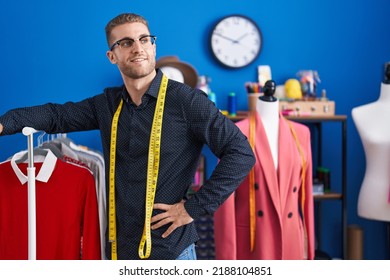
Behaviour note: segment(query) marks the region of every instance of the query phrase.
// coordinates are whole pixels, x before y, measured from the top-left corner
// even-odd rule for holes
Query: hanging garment
[[[47,149],[47,154],[42,162],[37,162],[34,156],[36,172],[36,220],[37,236],[36,245],[37,259],[52,260],[101,259],[99,223],[96,192],[94,178],[90,170],[83,166],[73,163],[57,159],[51,151]],[[0,164],[0,259],[28,259],[28,233],[27,170],[27,163],[16,163],[19,158],[23,156],[26,152],[21,152],[14,155],[11,159]]]
[[[46,142],[42,143],[42,147],[48,147],[51,151],[54,148],[58,149],[62,155],[63,159],[82,165],[87,166],[91,171],[95,179],[95,183],[98,203],[100,231],[101,249],[101,258],[106,260],[105,251],[105,235],[107,224],[106,197],[105,165],[103,156],[101,152],[93,150],[85,146],[77,145],[69,138],[62,134],[61,137],[58,137]]]
[[[96,190],[98,203],[99,217],[100,230],[101,248],[102,259],[106,259],[105,252],[105,234],[107,226],[106,194],[105,166],[103,155],[99,152],[94,150],[89,149],[88,147],[77,145],[70,141],[68,145],[77,155],[77,158],[82,162],[86,164],[92,172],[94,176],[95,180]]]
[[[260,116],[256,113],[255,148],[256,163],[254,167],[254,186],[249,186],[249,175],[243,182],[216,212],[214,216],[214,227],[216,259],[278,260],[285,259],[301,260],[314,258],[314,245],[315,241],[314,226],[314,203],[312,193],[312,165],[310,135],[310,131],[305,125],[294,122],[289,122],[295,132],[304,157],[306,161],[304,186],[302,183],[302,158],[287,120],[280,115],[279,137],[278,166],[276,171],[267,138]],[[250,187],[255,188],[255,239],[253,252],[251,251],[250,240],[250,226],[249,199]],[[236,123],[243,133],[249,138],[249,118]]]

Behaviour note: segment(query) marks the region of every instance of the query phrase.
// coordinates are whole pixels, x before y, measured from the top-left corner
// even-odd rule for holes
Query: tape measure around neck
[[[159,167],[162,124],[164,108],[168,79],[165,75],[163,75],[160,87],[155,110],[151,131],[148,158],[146,190],[145,215],[145,219],[144,228],[138,251],[140,258],[143,259],[149,258],[151,251],[151,219],[157,183]],[[116,148],[117,130],[119,117],[123,104],[123,99],[121,99],[120,103],[113,117],[111,132],[110,152],[109,195],[109,240],[111,243],[111,256],[112,260],[117,260],[117,243],[116,220],[115,189],[115,175],[116,153]]]
[[[119,116],[123,105],[123,99],[121,99],[118,107],[113,117],[112,123],[111,134],[110,153],[109,176],[109,220],[108,224],[109,228],[109,242],[111,242],[112,260],[117,260],[117,248],[116,225],[116,215],[115,192],[115,176],[116,150],[117,128]]]

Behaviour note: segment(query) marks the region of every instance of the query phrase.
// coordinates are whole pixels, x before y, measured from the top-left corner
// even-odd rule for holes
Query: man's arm
[[[92,99],[88,98],[79,102],[68,102],[63,104],[49,103],[41,105],[26,107],[12,109],[0,116],[0,122],[1,126],[0,131],[0,135],[10,135],[21,132],[24,127],[28,126],[40,131],[44,131],[49,134],[62,133],[66,133],[76,131],[92,130],[97,128],[96,115]]]
[[[190,104],[185,108],[186,118],[190,126],[191,131],[195,138],[205,143],[219,160],[211,175],[197,192],[186,201],[184,205],[187,212],[193,219],[197,219],[201,214],[213,214],[224,201],[234,192],[249,173],[256,160],[251,147],[246,137],[236,125],[226,117],[222,115],[207,97],[199,94],[194,94]]]

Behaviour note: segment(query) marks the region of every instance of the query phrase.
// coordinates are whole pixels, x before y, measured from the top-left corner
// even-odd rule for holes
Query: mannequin
[[[264,87],[264,94],[256,103],[256,114],[235,123],[251,142],[254,134],[254,151],[256,158],[255,166],[233,194],[226,200],[214,214],[214,235],[216,259],[233,260],[296,260],[313,259],[315,250],[314,217],[314,203],[312,197],[312,166],[310,132],[307,126],[299,123],[286,120],[279,112],[279,101],[274,97],[275,87],[275,81],[267,81]],[[253,117],[256,122],[253,128]]]
[[[264,90],[264,95],[259,97],[258,101],[256,105],[256,109],[262,121],[267,137],[270,148],[272,155],[274,161],[275,169],[277,169],[278,163],[278,149],[279,127],[279,103],[278,99],[273,96],[276,88],[275,81],[270,80],[265,83]]]
[[[380,95],[377,101],[357,107],[352,109],[352,117],[356,126],[362,142],[366,159],[366,168],[364,177],[360,191],[358,201],[358,215],[364,218],[385,221],[390,221],[390,204],[389,200],[390,184],[390,127],[387,122],[390,118],[390,62],[385,65],[385,78],[381,84]]]

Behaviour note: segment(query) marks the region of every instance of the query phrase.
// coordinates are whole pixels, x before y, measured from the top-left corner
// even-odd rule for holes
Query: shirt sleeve
[[[218,163],[210,177],[195,195],[188,200],[185,205],[186,210],[194,219],[205,213],[213,214],[218,208],[237,188],[247,175],[255,163],[255,157],[248,141],[246,137],[234,123],[220,112],[210,100],[203,94],[195,94],[187,114],[188,121],[195,136],[207,145],[218,159]]]
[[[49,133],[62,133],[85,130],[97,129],[96,114],[93,98],[89,98],[79,102],[69,102],[62,104],[48,103],[43,105],[19,108],[10,110],[0,117],[0,122],[4,128],[1,135],[9,135],[21,132],[23,128],[27,126],[32,127],[35,129]]]

